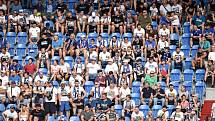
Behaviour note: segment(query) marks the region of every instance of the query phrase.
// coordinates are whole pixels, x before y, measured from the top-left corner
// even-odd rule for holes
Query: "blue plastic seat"
[[[69,64],[70,65],[70,69],[74,68],[73,67],[73,61],[74,61],[72,57],[70,56],[65,56],[64,58],[65,62]]]
[[[198,51],[198,49],[199,45],[193,45],[191,52],[192,58],[195,58],[196,54]]]
[[[87,94],[90,94],[90,92],[93,86],[94,86],[94,82],[92,81],[86,81],[84,85],[85,90]]]
[[[172,113],[175,108],[175,106],[173,105],[167,105],[167,109],[170,115],[168,116],[170,117]]]
[[[35,44],[29,44],[28,47],[28,56],[36,57],[38,53],[38,46]]]
[[[195,86],[195,91],[198,95],[199,100],[202,101],[203,99],[203,97],[205,93],[205,83],[203,82],[197,82]]]
[[[51,21],[44,21],[44,25],[45,27],[50,29],[53,30],[54,30],[54,26],[55,26],[53,22]]]
[[[154,120],[157,116],[158,111],[162,109],[162,106],[160,105],[154,105],[152,108]]]
[[[56,81],[54,81],[52,82],[54,87],[58,89],[60,84]]]
[[[141,82],[137,81],[134,81],[132,84],[132,93],[140,93]]]
[[[125,121],[130,121],[130,117],[125,117]]]
[[[116,36],[117,40],[120,40],[121,38],[121,37],[120,33],[112,33],[111,35],[111,39],[113,36]]]
[[[26,44],[28,40],[28,36],[26,32],[19,32],[18,35],[18,39],[17,43],[20,44]]]
[[[54,60],[58,60],[59,63],[60,59],[60,56],[54,56],[51,58],[51,62],[53,65],[54,61]]]
[[[10,56],[14,56],[15,54],[15,50],[14,52],[15,48],[14,44],[10,44],[9,50],[8,51],[10,54]]]
[[[170,34],[170,40],[177,41],[179,41],[179,34],[175,33],[171,33],[173,34]]]
[[[82,64],[86,63],[85,62],[85,58],[82,56],[80,56]],[[77,62],[77,58],[76,57],[75,62]]]
[[[156,21],[152,21],[151,23],[153,30],[157,30],[157,27],[158,25]]]
[[[88,40],[94,39],[96,42],[98,35],[97,33],[89,33],[88,36]]]
[[[114,105],[114,108],[119,117],[120,119],[122,115],[122,109],[123,109],[122,105]]]
[[[181,39],[182,45],[189,45],[190,47],[190,37],[191,37],[190,33],[184,33],[182,36],[182,41]]]
[[[174,88],[178,93],[179,90],[179,86],[180,86],[179,82],[170,82],[170,84],[172,84]]]
[[[81,38],[82,35],[85,35],[86,37],[86,33],[80,32],[76,34],[76,41],[78,42]]]
[[[184,72],[184,81],[191,81],[192,83],[193,79],[194,71],[190,69],[185,69]]]
[[[183,29],[184,33],[190,33],[190,23],[189,22],[185,22],[183,26]]]
[[[8,104],[6,108],[7,110],[10,109],[11,106],[15,107],[15,110],[17,106],[15,105],[17,104]]]
[[[101,35],[103,39],[108,40],[109,40],[109,34],[107,33],[102,33],[99,35]]]
[[[17,54],[19,56],[25,56],[26,50],[26,45],[24,44],[18,44],[16,48]]]
[[[4,104],[0,104],[0,113],[4,112],[6,108],[5,108]]]
[[[15,56],[14,55],[13,60],[18,60],[18,63],[21,65],[23,65],[22,58],[22,56]]]
[[[193,58],[189,57],[185,59],[185,69],[191,69],[192,65],[192,59]]]
[[[48,75],[48,69],[46,68],[40,68],[39,71],[41,71],[44,75]]]
[[[53,116],[49,116],[48,119],[48,121],[54,121],[55,119],[55,117]]]
[[[25,59],[25,64],[28,64],[29,59],[32,58],[33,60],[34,61],[34,57],[30,56],[26,56]],[[33,62],[33,63],[34,63],[34,62]]]
[[[184,54],[185,58],[189,57],[190,55],[190,47],[187,45],[182,45],[181,48],[181,50]]]
[[[173,53],[176,49],[176,45],[171,45],[169,46],[171,55],[173,54]]]
[[[127,37],[128,39],[128,41],[132,42],[133,37],[132,39],[132,33],[124,33],[123,36],[123,38]]]
[[[196,81],[203,81],[205,76],[205,70],[203,69],[199,69],[197,70],[196,71]]]
[[[132,100],[134,100],[136,106],[139,106],[140,104],[140,93],[132,93],[131,96]]]
[[[145,119],[148,112],[150,109],[148,105],[141,105],[139,108],[140,111],[143,112],[144,116]]]
[[[181,73],[179,69],[173,69],[171,72],[170,77],[171,81],[180,82]]]
[[[0,32],[0,34],[3,38],[4,36],[4,32]]]
[[[8,44],[15,44],[16,42],[16,33],[14,32],[7,32],[6,36],[6,40],[10,43]]]
[[[80,118],[77,116],[71,116],[70,119],[70,121],[80,121]]]
[[[189,82],[187,81],[182,84],[186,87],[185,88],[189,93],[190,95],[192,92],[192,82],[190,80]]]
[[[166,83],[167,82],[161,82],[161,87],[164,91],[165,90],[167,86]]]

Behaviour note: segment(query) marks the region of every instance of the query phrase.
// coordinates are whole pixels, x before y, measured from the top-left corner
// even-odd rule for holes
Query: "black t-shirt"
[[[114,22],[116,24],[121,24],[119,23],[124,22],[123,17],[124,16],[113,16],[111,20],[113,21],[111,22]]]
[[[79,14],[81,11],[84,11],[84,14],[88,14],[90,6],[88,5],[90,4],[81,4],[77,5],[77,10]]]
[[[102,6],[101,4],[101,10],[102,16],[104,14],[108,14],[109,10],[110,12],[111,5],[109,4],[105,5],[104,3]]]
[[[164,52],[162,53],[161,54],[161,60],[169,61],[168,60],[170,57],[171,59],[171,55],[170,52]]]
[[[77,109],[83,109],[84,107],[84,100],[83,99],[79,100],[77,99],[73,101],[75,102],[73,103],[78,104]]]
[[[57,7],[57,9],[63,13],[65,9],[66,10],[67,9],[67,5],[65,4],[58,4]]]
[[[77,49],[77,44],[76,40],[72,40],[69,38],[65,41],[67,42],[66,49],[67,50],[71,49],[69,48],[73,46],[74,46],[75,49]]]
[[[151,92],[154,96],[156,92],[150,87],[148,88],[143,87],[145,88],[142,89],[143,95],[142,93],[143,98],[150,98],[151,94]]]
[[[159,89],[156,90],[157,98],[160,99],[165,97],[163,96],[159,95],[161,94],[165,94],[165,91],[162,89],[157,90]]]
[[[136,51],[136,52],[140,52],[142,45],[143,47],[143,43],[140,39],[139,41],[133,41],[132,45],[135,47]]]
[[[39,121],[44,121],[45,119],[45,115],[46,115],[44,110],[36,111],[36,109],[32,110],[31,114],[33,117],[32,121],[33,119],[34,121],[34,117],[38,117],[39,119]]]
[[[39,40],[41,41],[38,42],[38,47],[40,51],[42,47],[43,48],[47,49],[50,44],[51,46],[51,42],[52,42],[50,38],[45,38],[47,39],[43,38]]]

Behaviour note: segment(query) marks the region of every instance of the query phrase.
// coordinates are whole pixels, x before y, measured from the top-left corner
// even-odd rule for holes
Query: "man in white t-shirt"
[[[184,119],[184,115],[182,111],[181,113],[181,106],[177,106],[176,109],[177,110],[173,112],[170,118],[173,120],[178,121],[183,121]]]
[[[87,33],[95,32],[99,33],[99,25],[100,19],[99,21],[99,16],[97,16],[95,12],[94,13],[93,11],[91,16],[89,16],[88,20]]]
[[[182,7],[179,3],[178,5],[178,0],[173,0],[172,11],[173,11],[178,15],[180,15],[182,12]]]
[[[139,111],[139,109],[137,105],[132,113],[131,117],[131,121],[143,121],[144,119],[144,115],[142,111]]]
[[[112,82],[110,82],[110,86],[107,86],[104,91],[106,94],[107,92],[107,98],[108,98],[116,103],[118,102],[119,104],[119,91],[115,84]]]
[[[6,13],[7,7],[4,3],[3,5],[3,0],[0,0],[0,9],[4,10]]]
[[[48,82],[48,77],[47,76],[43,74],[44,73],[40,71],[36,77],[35,78],[34,82],[40,81],[39,82],[43,85],[45,85],[46,82]]]
[[[37,26],[36,22],[32,22],[32,26],[29,30],[29,37],[30,39],[29,40],[31,43],[36,42],[38,42],[40,38],[40,28],[38,27]]]
[[[13,105],[12,105],[9,107],[11,108],[3,112],[2,116],[3,116],[4,121],[14,121],[18,120],[18,114],[15,110],[15,106]]]
[[[152,72],[158,73],[158,65],[153,59],[153,57],[150,57],[149,60],[149,62],[146,62],[145,67],[145,74],[149,74],[148,75]]]
[[[175,69],[176,66],[178,69],[182,69],[184,66],[185,65],[184,60],[184,54],[181,50],[180,47],[176,47],[176,51],[173,52],[173,57],[172,55],[173,59],[172,64],[172,69]]]
[[[175,29],[176,33],[180,33],[179,32],[178,28],[180,27],[180,20],[178,16],[178,14],[177,16],[173,10],[170,15],[171,16],[166,18],[171,22],[171,28],[170,29],[171,33],[175,33],[173,31],[175,27]]]
[[[160,8],[160,12],[161,12],[165,15],[167,15],[168,12],[172,11],[172,7],[167,3],[167,0],[165,0],[164,2],[163,0],[163,4],[160,6],[159,10]]]
[[[169,47],[169,43],[166,37],[163,36],[158,42],[157,48],[159,51],[165,48],[165,47]]]
[[[142,39],[145,38],[145,31],[141,26],[139,23],[137,26],[138,27],[134,29],[134,36],[137,36]]]
[[[91,60],[90,58],[91,62],[87,64],[87,69],[86,67],[87,71],[86,76],[86,81],[88,81],[89,79],[93,79],[92,80],[96,78],[97,74],[97,72],[100,68],[101,69],[100,65],[96,63],[96,58],[91,58]]]
[[[213,51],[209,52],[208,56],[208,60],[213,60],[211,61],[215,62],[215,45],[213,45],[212,44],[211,49]]]
[[[167,27],[166,24],[163,24],[161,29],[159,31],[159,37],[164,37],[162,36],[166,37],[169,37],[170,35],[170,31]]]
[[[61,116],[62,114],[63,116],[63,112],[66,111],[66,115],[68,119],[70,115],[70,106],[69,101],[70,99],[69,98],[71,94],[71,91],[68,85],[67,87],[65,82],[61,82],[61,86],[58,90],[60,105]]]
[[[109,74],[110,70],[111,71],[114,73],[115,74],[113,75],[118,74],[118,67],[116,63],[113,63],[113,59],[111,58],[107,60],[108,63],[105,68],[105,73],[108,74]]]
[[[50,114],[54,115],[56,113],[57,109],[56,107],[57,101],[58,90],[53,86],[51,82],[48,81],[47,84],[47,86],[45,90],[45,95],[44,93],[45,97],[45,101],[44,108],[46,113],[47,111],[47,116],[51,115]]]
[[[10,88],[9,86],[7,89],[7,95],[9,99],[10,102],[12,103],[16,103],[16,102],[19,97],[21,91],[19,87],[17,85],[16,87],[16,82],[15,81],[11,82]]]
[[[171,84],[170,84],[168,89],[165,90],[166,100],[166,101],[168,104],[169,105],[174,105],[176,103],[177,91],[175,90],[173,85]]]
[[[86,92],[83,87],[84,86],[81,86],[79,82],[78,82],[76,79],[75,84],[72,88],[71,86],[71,96],[72,100],[76,100],[78,97],[78,95],[81,95],[81,97],[83,100],[86,95]]]
[[[106,47],[103,47],[102,52],[99,53],[99,60],[100,60],[103,67],[105,67],[107,65],[107,61],[111,56],[110,52],[108,52]]]
[[[158,111],[157,116],[158,117],[161,119],[163,120],[161,121],[168,121],[169,116],[169,112],[167,110],[167,106],[165,104],[162,109]]]
[[[78,74],[77,73],[75,70],[72,72],[72,74],[69,79],[69,83],[71,87],[75,85],[75,81],[76,79],[79,83],[79,84],[83,85],[85,82],[85,81],[82,76],[81,76]]]

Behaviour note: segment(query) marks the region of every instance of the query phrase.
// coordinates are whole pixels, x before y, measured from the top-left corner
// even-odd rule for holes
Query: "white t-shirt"
[[[43,76],[41,79],[39,75],[38,74],[35,78],[34,82],[40,81],[43,85],[45,82],[48,82],[48,77],[44,75]]]
[[[75,77],[71,75],[69,81],[69,82],[73,87],[75,83],[75,80],[78,80],[79,82],[79,84],[81,84],[83,79],[83,77],[82,77],[79,75],[78,75],[74,78]]]
[[[120,95],[120,98],[124,98],[125,99],[127,95],[130,95],[131,93],[131,91],[128,86],[126,89],[123,87],[121,87],[119,91]]]
[[[4,15],[2,16],[0,16],[0,23],[5,23],[6,21],[6,19]]]
[[[162,4],[160,7],[160,13],[162,11],[164,15],[167,15],[167,12],[171,12],[172,11],[172,7],[168,4],[168,6],[167,4],[165,8]]]
[[[11,21],[16,22],[18,21],[18,17],[17,16],[9,15],[9,20],[13,20]],[[18,23],[13,23],[11,24],[16,25]]]
[[[65,62],[64,65],[60,65],[60,69],[64,72],[62,73],[69,73],[68,70],[69,69],[70,71],[70,65],[69,64]]]
[[[142,117],[143,119],[144,115],[142,111],[137,112],[139,113],[138,114],[133,111],[131,116],[135,121],[139,121],[141,118]]]
[[[210,52],[209,51],[208,60],[213,60],[215,63],[215,52]]]
[[[4,10],[5,12],[7,10],[7,6],[4,4],[3,3],[0,7],[0,9]]]
[[[150,7],[150,11],[152,16],[153,16],[157,15],[158,11],[159,10],[155,7],[156,8]]]
[[[147,74],[151,74],[149,73],[153,71],[154,72],[156,72],[156,67],[157,69],[158,65],[156,62],[149,63],[151,62],[147,62],[145,65],[145,68],[147,68]]]
[[[105,73],[109,73],[110,71],[118,73],[116,72],[118,72],[118,68],[117,64],[113,63],[112,65],[108,65],[110,64],[106,65],[105,72]]]
[[[168,99],[172,100],[174,99],[174,96],[177,96],[177,92],[174,88],[171,92],[170,89],[166,89],[168,90],[165,90],[165,94],[170,98]]]
[[[119,95],[119,91],[117,87],[116,86],[112,89],[110,89],[110,86],[107,86],[104,91],[107,93],[107,99],[108,97],[111,101],[112,100],[118,95]]]
[[[177,26],[181,25],[180,24],[180,21],[178,16],[176,15],[174,15],[174,20],[171,21],[172,25]],[[173,17],[170,17],[171,20]]]
[[[97,58],[98,57],[98,53],[96,51],[92,51],[92,53],[87,52],[89,53],[88,54],[89,58]]]
[[[9,108],[8,110],[7,110],[4,112],[3,113],[7,116],[6,120],[7,118],[7,121],[9,120],[9,118],[17,119],[18,117],[18,115],[16,111],[15,111],[12,113]]]
[[[7,90],[7,94],[10,94],[8,96],[12,97],[13,96],[18,97],[18,95],[19,95],[21,91],[19,87],[17,86],[15,86],[15,87],[11,89],[11,88],[10,86]]]
[[[92,17],[91,15],[88,19],[88,24],[95,26],[99,21],[100,21],[98,16]]]
[[[40,33],[40,28],[38,27],[34,28],[32,26],[29,30],[29,33],[33,34],[31,36],[31,37],[36,38],[38,37],[38,33]]]
[[[162,36],[166,36],[170,35],[170,30],[166,28],[165,31],[162,27],[159,31],[159,35]]]
[[[58,73],[61,68],[60,69],[60,65],[51,65],[52,74],[53,73]]]
[[[183,112],[178,112],[180,113],[173,112],[171,116],[171,119],[174,119],[178,121],[183,121],[184,117]]]
[[[85,93],[85,91],[83,87],[79,86],[80,87],[72,87],[71,90],[71,94],[73,98],[73,99],[77,99],[78,95],[82,94],[84,91]]]
[[[60,101],[69,101],[69,97],[67,96],[61,96],[63,95],[67,95],[71,93],[71,91],[69,87],[67,86],[66,85],[64,89],[60,88],[58,90],[58,94],[61,95]]]
[[[109,52],[105,52],[104,54],[104,52],[100,52],[99,57],[100,57],[102,61],[107,61],[108,58],[111,57]]]
[[[132,72],[133,69],[132,69],[132,66],[130,64],[128,66],[123,65],[121,66],[121,70],[120,71],[121,73],[125,71],[128,71],[128,68],[129,68],[129,71]],[[127,68],[127,67],[129,67]]]
[[[29,18],[30,21],[34,21],[38,23],[40,23],[42,20],[41,16],[36,16],[32,14],[31,14]]]
[[[51,86],[53,87],[46,87],[45,92],[46,93],[51,93],[52,92],[51,96],[52,94],[52,99],[50,100],[47,99],[47,97],[45,97],[45,102],[55,102],[57,97],[58,91],[55,87]]]
[[[89,74],[97,74],[97,70],[101,69],[101,67],[99,65],[99,64],[94,63],[96,64],[88,63],[87,66],[88,69],[89,67]]]
[[[10,53],[8,52],[4,53],[6,54],[0,53],[0,58],[5,58],[9,59],[10,57]]]
[[[158,111],[157,116],[160,117],[166,117],[166,119],[169,117],[169,112],[168,111],[164,112],[163,111],[162,109]],[[166,120],[166,121],[167,121],[168,120]]]
[[[29,80],[26,82],[32,82],[33,81],[32,77],[28,76],[30,77],[26,78],[26,80]],[[22,83],[26,83],[25,82],[25,77],[22,78]]]
[[[107,18],[103,17],[102,16],[100,21],[102,22],[100,23],[104,23],[107,24],[111,22],[111,17],[109,15]]]
[[[158,44],[159,48],[159,50],[163,49],[165,47],[169,47],[169,43],[166,41],[159,40]]]
[[[173,56],[174,58],[175,56],[177,61],[181,61],[182,59],[183,56],[184,58],[184,54],[181,50],[179,53],[176,53],[176,51],[173,52]]]
[[[77,64],[77,62],[74,66],[75,69],[76,67],[76,70],[77,74],[81,74],[84,69],[85,69],[85,65],[83,64]]]
[[[1,75],[0,78],[2,81],[3,88],[5,85],[5,88],[7,84],[8,85],[9,80],[8,76],[7,77],[6,75],[2,77]]]
[[[176,13],[181,13],[182,11],[182,6],[178,4],[177,5],[173,5],[172,7],[172,11],[174,11]]]
[[[136,36],[141,37],[141,38],[145,36],[145,31],[142,27],[139,31],[138,28],[135,28],[134,31],[134,36]]]
[[[130,41],[127,43],[125,43],[124,40],[121,44],[121,48],[123,49],[127,49],[130,45],[131,48],[131,42]]]

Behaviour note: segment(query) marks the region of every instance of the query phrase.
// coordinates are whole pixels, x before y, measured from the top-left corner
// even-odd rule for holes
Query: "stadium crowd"
[[[198,121],[201,113],[201,107],[204,101],[206,82],[214,88],[215,70],[215,46],[214,42],[215,8],[215,0],[0,0],[0,63],[0,121],[89,121],[166,121]]]

